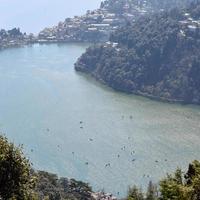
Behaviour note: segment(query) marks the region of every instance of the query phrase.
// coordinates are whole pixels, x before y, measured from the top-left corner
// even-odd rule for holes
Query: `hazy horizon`
[[[18,27],[24,32],[31,33],[29,32],[37,33],[44,28],[55,25],[60,21],[63,21],[65,18],[83,14],[88,10],[95,9],[99,7],[101,0],[74,0],[70,2],[66,0],[56,0],[58,1],[53,0],[49,1],[50,0],[36,0],[32,1],[20,0],[16,1],[10,0],[0,0],[0,11],[1,15],[0,20],[0,29],[4,28],[5,29],[10,29],[14,27]]]

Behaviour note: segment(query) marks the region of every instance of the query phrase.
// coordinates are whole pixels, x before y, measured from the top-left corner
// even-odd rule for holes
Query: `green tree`
[[[22,200],[35,199],[32,190],[34,186],[35,181],[35,177],[32,174],[31,170],[31,166],[29,162],[25,157],[22,151],[22,147],[15,147],[13,143],[8,142],[7,138],[0,136],[0,199],[11,199]]]
[[[129,189],[128,198],[126,199],[131,200],[144,200],[144,196],[140,188],[139,190],[135,185],[134,187]]]
[[[150,181],[148,187],[146,196],[146,200],[157,200],[158,199],[158,195],[157,186],[156,185],[151,182],[153,181]]]
[[[168,175],[167,178],[163,179],[160,183],[160,189],[161,195],[160,200],[190,200],[191,188],[184,184],[183,174],[181,170],[179,169],[178,168],[174,174],[175,175]]]
[[[190,193],[191,199],[194,200],[199,200],[200,198],[200,162],[196,160],[194,161],[190,164],[189,165],[188,171],[187,172],[185,176],[186,182],[187,187],[189,187],[191,192]]]

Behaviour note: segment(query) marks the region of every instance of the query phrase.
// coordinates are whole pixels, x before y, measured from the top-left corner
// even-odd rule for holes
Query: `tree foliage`
[[[128,198],[127,200],[144,200],[144,196],[141,189],[138,189],[135,185],[134,187],[129,189]]]
[[[189,165],[187,173],[184,174],[181,169],[177,169],[174,174],[168,174],[166,178],[163,178],[160,182],[158,187],[151,182],[150,182],[146,192],[145,194],[141,192],[141,190],[134,186],[129,192],[127,199],[128,200],[199,200],[200,198],[200,162],[198,161],[194,161]]]
[[[7,138],[0,136],[0,197],[5,200],[10,199],[22,200],[31,198],[32,190],[34,186],[35,180],[34,176],[32,176],[31,170],[31,166],[29,162],[25,157],[22,152],[22,148],[20,147],[15,147],[13,143],[8,142]]]
[[[91,74],[97,79],[118,90],[133,93],[140,94],[154,98],[172,101],[191,103],[200,103],[200,46],[200,26],[194,25],[193,23],[200,21],[200,2],[191,4],[187,9],[174,9],[168,12],[164,12],[144,17],[137,20],[133,24],[129,24],[112,34],[110,39],[112,44],[99,45],[88,48],[86,52],[82,55],[75,65],[76,70],[87,72]],[[190,19],[184,14],[189,13]],[[118,45],[114,45],[116,42]]]
[[[61,178],[57,178],[59,177],[55,174],[50,173],[42,171],[39,171],[37,174],[38,178],[38,182],[35,189],[36,193],[37,193],[40,200],[46,199],[51,200],[62,200],[66,199],[75,200],[81,199],[82,200],[91,200],[93,199],[91,195],[92,191],[91,187],[87,184],[80,181],[77,181],[73,179]]]
[[[59,178],[57,175],[42,171],[34,172],[31,169],[29,162],[24,155],[21,147],[15,147],[13,143],[8,142],[7,138],[0,136],[0,199],[5,200],[62,200],[66,199],[75,200],[92,200],[92,188],[87,184],[73,179]],[[186,173],[184,174],[181,169],[177,169],[174,174],[170,174],[159,182],[159,187],[151,182],[149,184],[146,193],[143,193],[141,189],[139,189],[135,186],[129,189],[127,200],[200,200],[200,162],[195,160],[190,164]]]
[[[63,200],[65,199],[76,200],[80,199],[85,200],[91,200],[93,199],[91,195],[92,191],[91,187],[87,184],[73,179],[62,178],[58,178],[57,175],[42,171],[33,171],[30,164],[29,160],[25,157],[22,151],[22,146],[17,147],[12,143],[10,143],[6,137],[0,136],[0,199],[5,200]]]
[[[16,38],[23,38],[23,34],[20,30],[19,28],[14,28],[12,29],[7,31],[3,29],[0,29],[0,41],[2,39],[11,38],[15,39]]]

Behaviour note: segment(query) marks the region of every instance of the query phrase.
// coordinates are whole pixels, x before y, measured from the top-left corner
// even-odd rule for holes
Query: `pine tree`
[[[27,200],[31,198],[32,194],[32,189],[34,186],[35,181],[35,177],[32,176],[30,163],[29,162],[24,156],[22,152],[22,148],[20,147],[15,147],[13,143],[9,143],[6,137],[0,136],[0,199],[6,199]]]
[[[153,181],[150,181],[148,187],[146,196],[146,200],[157,200],[158,199],[158,195],[157,186],[156,185],[151,182]]]
[[[139,190],[135,185],[134,187],[129,189],[128,200],[144,200],[144,196],[140,188]]]

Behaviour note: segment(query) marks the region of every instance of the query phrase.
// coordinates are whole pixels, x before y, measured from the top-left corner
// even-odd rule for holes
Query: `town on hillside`
[[[59,22],[58,25],[50,28],[46,28],[43,30],[36,36],[32,34],[28,35],[25,33],[21,33],[19,29],[14,28],[14,29],[8,31],[4,30],[0,30],[0,49],[11,47],[24,45],[30,43],[36,43],[67,42],[104,42],[108,40],[111,33],[127,23],[135,20],[142,15],[153,10],[147,4],[145,0],[119,0],[121,1],[113,0],[106,0],[101,3],[100,8],[92,11],[88,10],[86,14],[82,16],[74,16],[74,18],[66,18],[64,22]]]
[[[168,2],[164,1],[161,3],[156,0],[106,0],[101,2],[100,8],[92,11],[88,10],[85,15],[79,16],[75,16],[72,18],[66,18],[63,22],[59,22],[56,26],[44,29],[36,36],[32,34],[21,33],[19,29],[15,28],[8,31],[4,30],[0,30],[0,49],[11,47],[20,46],[31,43],[46,43],[69,42],[90,42],[95,43],[104,42],[108,41],[111,33],[117,30],[121,27],[129,23],[136,21],[139,17],[156,12],[162,12],[171,6],[177,6],[180,4],[180,0],[171,0]],[[189,29],[195,29],[197,23],[189,16],[186,16],[188,20],[180,22],[183,24],[188,25]],[[192,0],[181,0],[183,5]]]
[[[127,23],[134,20],[138,17],[146,13],[147,11],[146,1],[141,1],[141,3],[134,4],[134,1],[123,0],[114,3],[111,1],[106,1],[102,2],[100,8],[92,11],[87,11],[86,15],[80,16],[76,16],[73,18],[68,18],[63,22],[59,22],[58,25],[51,28],[46,28],[39,33],[39,42],[45,42],[49,41],[54,42],[103,42],[108,40],[111,33]]]

